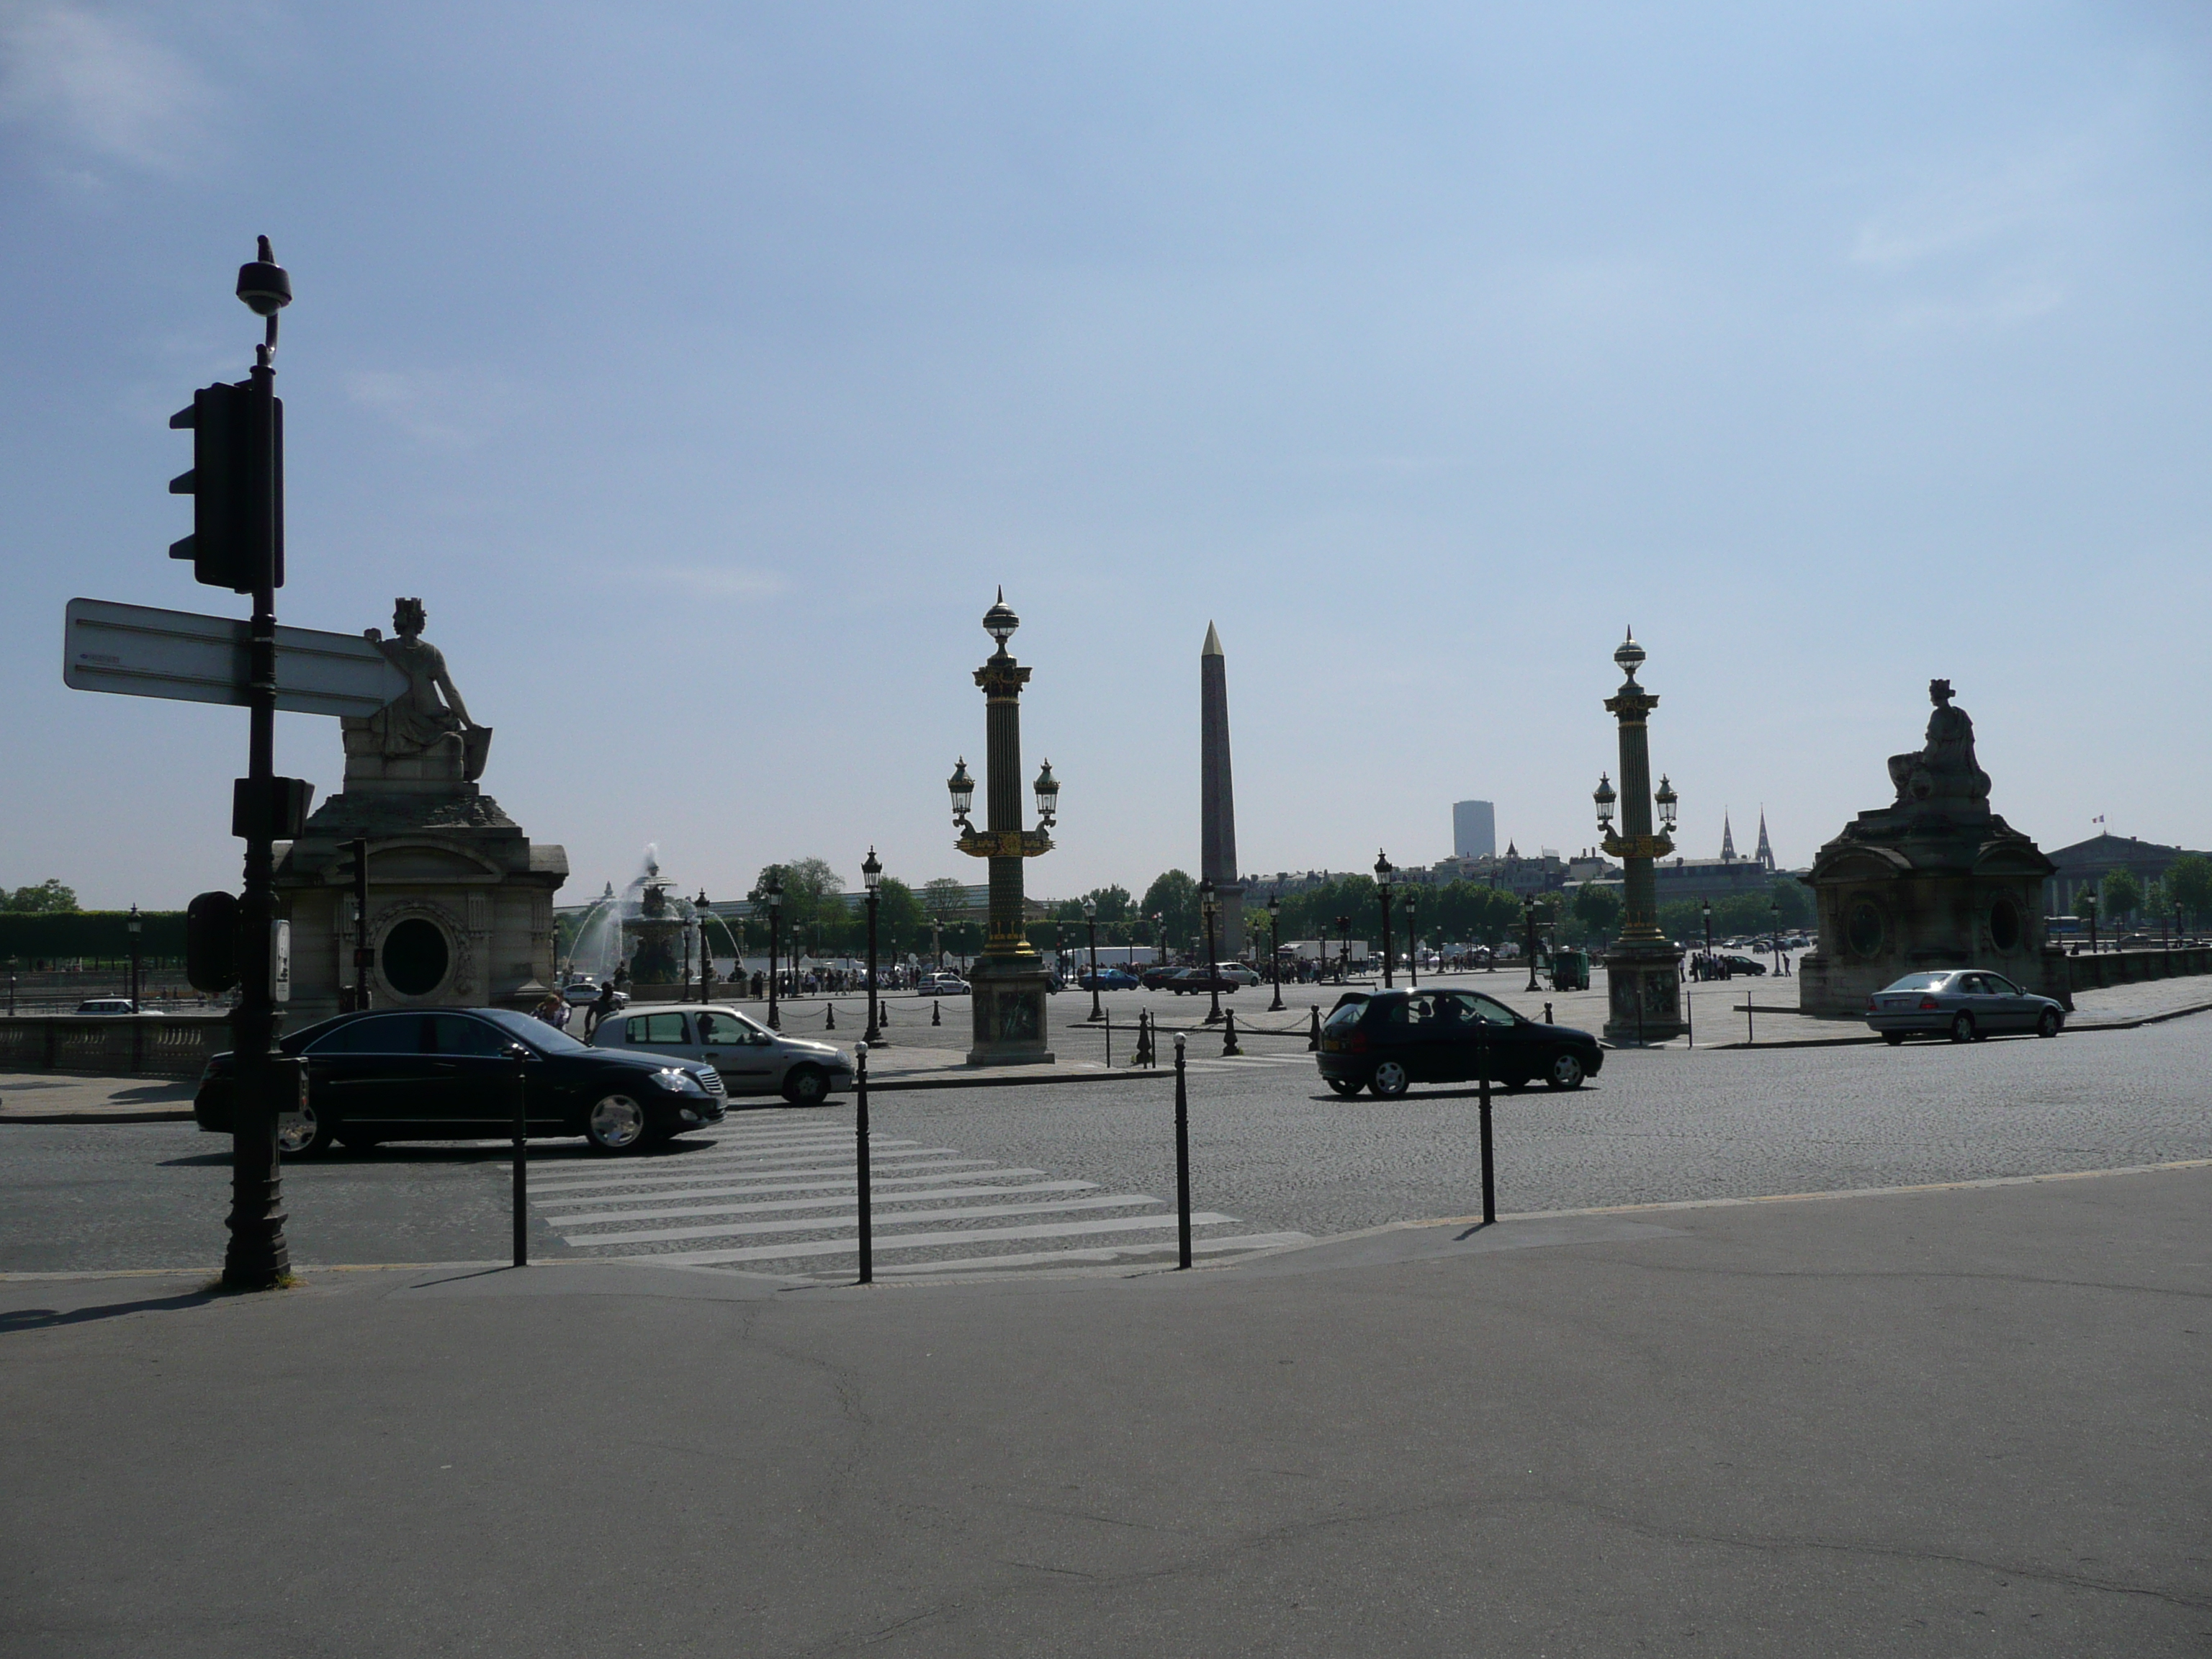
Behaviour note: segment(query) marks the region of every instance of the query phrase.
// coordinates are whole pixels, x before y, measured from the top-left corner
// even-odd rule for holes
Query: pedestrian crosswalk
[[[533,1176],[531,1206],[570,1248],[607,1259],[641,1259],[672,1266],[716,1267],[835,1282],[850,1279],[856,1266],[859,1190],[854,1131],[844,1109],[748,1111],[686,1144],[710,1143],[667,1158],[600,1162]],[[1098,1183],[966,1155],[960,1150],[877,1133],[869,1139],[875,1273],[882,1278],[1172,1263],[1177,1245],[1173,1204],[1147,1193],[1105,1191]],[[1194,1255],[1216,1260],[1308,1240],[1301,1231],[1231,1233],[1238,1218],[1210,1210],[1193,1213]]]

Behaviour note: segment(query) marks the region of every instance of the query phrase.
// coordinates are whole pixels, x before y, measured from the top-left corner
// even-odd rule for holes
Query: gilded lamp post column
[[[1046,1062],[1054,1058],[1044,1045],[1048,970],[1024,933],[1023,861],[1049,851],[1059,787],[1047,761],[1033,786],[1040,827],[1029,830],[1022,825],[1019,696],[1032,672],[1011,657],[1006,644],[1019,622],[1001,592],[982,621],[998,648],[974,676],[986,696],[986,826],[978,831],[969,819],[975,786],[962,759],[949,782],[960,851],[988,861],[988,933],[986,949],[970,973],[973,1044],[967,1058],[974,1065]]]
[[[1656,797],[1650,785],[1648,720],[1660,699],[1638,684],[1635,674],[1647,656],[1631,633],[1613,655],[1626,678],[1604,706],[1619,721],[1619,793],[1604,775],[1594,794],[1605,853],[1624,861],[1623,928],[1606,960],[1609,999],[1605,1037],[1616,1044],[1657,1043],[1682,1034],[1679,954],[1658,926],[1654,861],[1671,853],[1678,798],[1663,775]],[[1621,820],[1620,835],[1612,829],[1616,800]],[[1655,802],[1661,823],[1655,831],[1653,817]]]

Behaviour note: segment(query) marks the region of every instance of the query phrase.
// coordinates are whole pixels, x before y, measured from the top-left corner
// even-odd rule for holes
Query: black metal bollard
[[[1320,1047],[1321,1036],[1321,1018],[1317,1003],[1310,1008],[1311,1020],[1308,1047],[1308,1052],[1317,1052]]]
[[[526,1173],[526,1076],[527,1050],[520,1042],[510,1045],[510,1054],[514,1066],[514,1103],[512,1197],[513,1265],[518,1267],[528,1266]]]
[[[1105,1048],[1104,1063],[1109,1069],[1112,1063],[1112,1028],[1110,1011],[1104,1011],[1104,1026]]]
[[[1492,1224],[1496,1221],[1491,1085],[1488,1043],[1486,1039],[1481,1048],[1479,1061],[1480,1073],[1480,1141],[1484,1225]]]
[[[835,1009],[833,1003],[825,1006],[825,1030],[836,1030]]]
[[[1140,1013],[1135,1050],[1132,1063],[1133,1067],[1150,1068],[1155,1065],[1154,1043],[1149,1010],[1140,1010]]]
[[[1236,1024],[1233,1010],[1224,1011],[1224,1041],[1222,1057],[1239,1057],[1243,1053],[1237,1041]]]
[[[931,1023],[932,1026],[941,1026],[941,1005],[933,1000],[933,1012]]]
[[[1553,1009],[1553,1004],[1547,1000],[1544,1005],[1544,1024],[1550,1025],[1555,1024]]]
[[[868,1284],[872,1282],[872,1225],[867,1064],[868,1045],[864,1042],[856,1044],[856,1161],[858,1218],[859,1283]]]
[[[1178,1269],[1188,1269],[1192,1264],[1192,1252],[1187,1092],[1185,1065],[1185,1036],[1178,1031],[1176,1036],[1176,1143],[1178,1218]]]

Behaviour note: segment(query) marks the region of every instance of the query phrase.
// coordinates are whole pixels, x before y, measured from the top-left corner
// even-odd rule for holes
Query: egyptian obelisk
[[[1215,947],[1219,960],[1235,959],[1244,949],[1242,894],[1237,860],[1224,656],[1215,629],[1210,621],[1201,654],[1201,879],[1212,882],[1218,902]]]

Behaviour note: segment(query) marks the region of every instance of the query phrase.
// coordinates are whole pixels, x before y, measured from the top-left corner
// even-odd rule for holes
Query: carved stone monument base
[[[1051,1063],[1055,1057],[1047,1046],[1048,972],[1041,960],[1003,959],[986,956],[976,960],[970,969],[972,1044],[966,1059],[971,1066]]]
[[[1680,992],[1680,955],[1670,943],[1662,940],[1647,943],[1623,942],[1603,958],[1608,981],[1608,1015],[1602,1033],[1605,1039],[1617,1047],[1641,1046],[1665,1042],[1683,1035],[1688,1030],[1682,1015]]]

